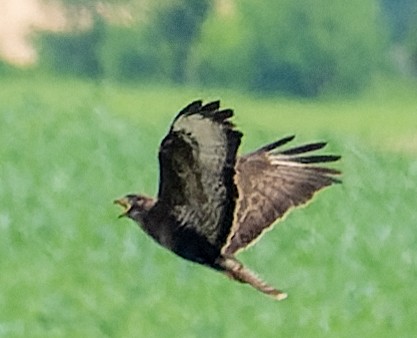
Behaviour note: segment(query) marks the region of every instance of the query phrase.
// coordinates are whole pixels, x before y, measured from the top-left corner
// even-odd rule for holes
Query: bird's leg
[[[287,298],[287,294],[269,285],[258,277],[253,272],[248,269],[241,263],[233,257],[220,257],[217,262],[222,269],[225,274],[232,279],[240,282],[249,284],[261,292],[268,295],[272,297],[276,300],[282,300]]]

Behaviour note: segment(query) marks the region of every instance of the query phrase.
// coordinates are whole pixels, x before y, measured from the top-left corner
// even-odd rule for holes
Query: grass
[[[296,132],[301,141],[326,138],[330,141],[330,151],[343,154],[344,184],[324,191],[309,207],[295,211],[256,245],[240,255],[241,260],[273,284],[290,293],[287,300],[277,303],[246,286],[232,282],[215,272],[182,260],[156,245],[127,220],[117,220],[118,209],[111,204],[113,198],[135,190],[154,195],[158,178],[157,147],[176,111],[191,99],[198,97],[218,98],[218,92],[193,89],[159,88],[151,85],[134,88],[69,80],[16,78],[0,80],[0,337],[277,337],[414,337],[416,332],[417,225],[416,202],[417,163],[412,140],[417,124],[416,99],[393,87],[388,95],[373,92],[360,99],[349,101],[298,102],[290,99],[263,99],[226,91],[222,95],[225,104],[237,108],[236,120],[246,135],[243,149],[248,150],[281,136]]]

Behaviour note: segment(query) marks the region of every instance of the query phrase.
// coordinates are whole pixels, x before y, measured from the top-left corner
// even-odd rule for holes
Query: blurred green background
[[[35,31],[30,35],[38,50],[38,63],[24,70],[0,60],[0,337],[415,337],[417,333],[417,215],[415,211],[417,203],[417,2],[410,0],[329,1],[249,0],[108,1],[62,0],[69,28],[59,31]],[[180,259],[156,245],[130,221],[116,219],[120,211],[111,201],[131,191],[155,195],[158,179],[157,148],[176,112],[193,99],[222,99],[223,106],[235,108],[235,121],[245,134],[241,151],[245,152],[280,137],[295,133],[299,142],[329,140],[328,153],[342,154],[343,185],[324,190],[308,207],[296,210],[257,244],[238,257],[273,285],[290,293],[287,301],[275,302],[247,286],[230,281],[216,272]]]

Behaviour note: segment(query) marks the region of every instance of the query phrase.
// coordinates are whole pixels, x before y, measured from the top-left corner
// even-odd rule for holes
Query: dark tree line
[[[329,92],[350,93],[358,91],[367,84],[375,73],[387,68],[387,57],[390,44],[400,40],[407,46],[411,61],[413,56],[417,59],[417,39],[409,38],[413,31],[413,5],[411,0],[363,0],[261,0],[256,2],[248,0],[192,0],[150,1],[144,0],[108,1],[115,6],[125,6],[132,9],[132,17],[142,18],[125,25],[104,19],[98,10],[95,1],[77,0],[55,0],[64,3],[70,15],[74,15],[75,21],[79,10],[90,11],[93,23],[89,29],[75,29],[66,33],[40,32],[37,37],[41,58],[41,65],[53,71],[99,78],[111,78],[119,80],[153,80],[177,83],[189,83],[210,86],[234,87],[263,92],[285,92],[302,96],[314,96]],[[398,18],[399,14],[409,17],[406,25]]]

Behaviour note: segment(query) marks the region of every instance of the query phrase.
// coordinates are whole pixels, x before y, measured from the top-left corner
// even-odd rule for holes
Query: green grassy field
[[[259,98],[227,91],[146,87],[126,87],[73,80],[9,78],[0,81],[0,337],[361,337],[415,337],[417,333],[417,196],[417,96],[395,86],[386,90],[373,90],[356,100],[299,101],[281,98]],[[324,191],[308,207],[297,210],[253,247],[238,257],[272,284],[290,293],[284,302],[275,302],[247,286],[230,281],[217,273],[180,259],[156,245],[127,220],[117,220],[119,209],[111,201],[128,192],[155,193],[158,177],[157,148],[177,110],[196,97],[210,99],[222,98],[224,105],[236,108],[236,121],[245,134],[242,149],[246,151],[281,136],[297,133],[299,142],[325,139],[330,142],[329,152],[343,154],[343,161],[336,166],[344,171],[343,184]]]

